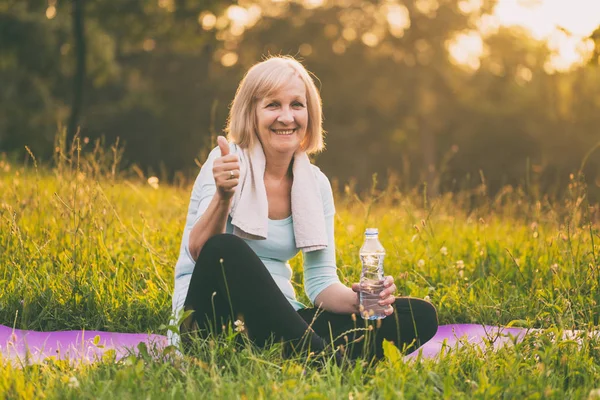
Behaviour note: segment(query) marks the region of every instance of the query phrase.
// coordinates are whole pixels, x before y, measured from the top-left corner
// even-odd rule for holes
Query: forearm
[[[189,236],[189,251],[195,261],[197,259],[203,246],[210,237],[219,234],[224,233],[226,225],[229,209],[231,199],[224,199],[216,192],[211,201],[207,209],[193,227]]]
[[[358,294],[348,287],[339,282],[330,285],[320,293],[317,295],[314,306],[322,308],[327,311],[340,314],[346,314],[357,313],[359,312],[358,307],[359,307]]]

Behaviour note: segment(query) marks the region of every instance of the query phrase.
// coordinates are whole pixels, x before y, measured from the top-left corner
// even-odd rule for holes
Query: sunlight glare
[[[477,70],[480,66],[480,57],[484,51],[483,40],[479,32],[475,31],[467,31],[459,34],[452,40],[447,43],[447,48],[451,59],[454,63],[467,66],[473,70]]]
[[[343,38],[347,41],[350,42],[354,41],[357,37],[357,33],[356,30],[350,27],[347,27],[343,29],[342,34]]]
[[[244,26],[248,19],[248,13],[246,9],[242,7],[235,5],[231,5],[227,10],[226,14],[229,19],[237,25]]]
[[[304,0],[303,2],[303,6],[307,9],[312,9],[317,8],[323,5],[324,1],[325,0]]]
[[[226,67],[230,67],[236,64],[238,60],[238,56],[237,53],[233,52],[226,52],[221,58],[221,64]]]
[[[312,46],[308,43],[304,43],[299,46],[299,54],[305,57],[311,55],[313,51]]]
[[[416,0],[414,4],[416,9],[421,13],[431,18],[435,17],[437,9],[439,8],[439,4],[437,0]]]
[[[477,23],[479,31],[483,36],[494,34],[500,26],[520,26],[527,30],[534,39],[546,41],[550,50],[553,54],[544,67],[547,72],[565,71],[576,65],[580,65],[586,62],[593,53],[593,45],[588,38],[594,30],[600,26],[600,1],[582,0],[534,0],[530,1],[518,0],[499,0],[492,15],[483,15]],[[454,61],[462,63],[458,60],[471,60],[475,57],[479,58],[481,54],[466,55],[470,52],[483,50],[472,40],[463,38],[454,40],[449,48]],[[474,3],[481,0],[464,0],[458,5],[462,12],[469,10],[469,3]]]
[[[256,4],[252,4],[247,10],[247,16],[246,27],[249,28],[253,27],[260,19],[262,15],[262,10],[260,6]]]
[[[56,15],[57,13],[56,8],[53,4],[46,9],[46,17],[49,19],[53,19]]]
[[[343,54],[346,50],[346,46],[344,42],[343,41],[338,39],[338,40],[333,43],[332,46],[332,50],[335,54],[339,55]]]
[[[378,36],[373,32],[365,32],[361,37],[362,42],[366,45],[370,47],[374,47],[378,45],[380,40]]]
[[[518,84],[522,85],[531,81],[533,77],[533,73],[532,73],[531,69],[523,65],[519,65],[517,68],[515,76],[515,80],[516,80]]]
[[[470,14],[476,11],[480,10],[483,4],[483,0],[461,0],[458,4],[458,6],[461,12],[466,15]]]
[[[174,0],[158,0],[158,3],[159,7],[164,9],[168,11],[168,12],[172,12],[175,11],[175,4]]]
[[[392,35],[399,38],[404,35],[404,31],[410,27],[411,23],[409,12],[405,6],[397,4],[391,4],[387,6],[387,15],[386,15],[389,26],[389,30]]]
[[[567,71],[571,66],[580,64],[588,60],[593,53],[594,47],[593,41],[589,39],[585,40],[572,36],[568,36],[565,32],[559,31],[554,31],[548,39],[548,46],[553,52],[549,60],[551,67],[548,68],[555,71]]]
[[[600,2],[588,0],[542,0],[529,4],[525,2],[516,0],[499,0],[494,12],[500,19],[503,25],[519,25],[529,29],[535,39],[545,39],[558,27],[564,28],[572,34],[581,37],[590,35],[600,24]]]
[[[483,36],[491,35],[497,33],[499,29],[501,24],[499,18],[494,15],[485,14],[487,15],[482,15],[480,19],[478,20],[476,24],[479,31]]]
[[[200,14],[198,20],[204,30],[210,30],[214,28],[217,20],[216,16],[213,13],[206,11]]]

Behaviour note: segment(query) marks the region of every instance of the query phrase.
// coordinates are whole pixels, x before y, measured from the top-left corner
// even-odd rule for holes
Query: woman
[[[321,353],[332,344],[351,357],[382,357],[382,339],[392,340],[399,348],[416,348],[431,338],[437,330],[437,316],[434,306],[422,300],[394,297],[396,287],[391,276],[386,277],[380,303],[385,306],[388,317],[369,327],[359,317],[358,284],[347,287],[339,281],[336,271],[334,233],[334,205],[331,187],[325,175],[309,161],[307,155],[324,149],[320,96],[310,75],[300,63],[289,57],[272,57],[252,67],[241,82],[231,107],[227,129],[229,142],[223,137],[218,137],[218,147],[211,152],[194,185],[175,275],[173,310],[177,315],[182,309],[194,311],[180,326],[183,338],[212,329],[220,331],[226,323],[235,321],[238,330],[243,330],[255,344],[262,346],[271,338],[301,349]],[[297,301],[291,281],[292,271],[287,261],[299,252],[304,252],[304,283],[306,294],[316,307],[308,308]],[[365,346],[364,333],[370,334],[369,345]]]

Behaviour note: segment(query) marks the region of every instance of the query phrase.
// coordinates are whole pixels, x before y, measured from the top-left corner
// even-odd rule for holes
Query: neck
[[[265,176],[279,180],[283,179],[291,174],[291,166],[292,168],[293,157],[289,157],[286,159],[274,159],[267,157],[266,161],[265,172]]]

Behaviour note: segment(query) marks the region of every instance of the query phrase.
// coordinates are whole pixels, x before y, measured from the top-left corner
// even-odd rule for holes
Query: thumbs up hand
[[[221,151],[221,156],[224,156],[229,155],[230,151],[229,145],[225,137],[221,136],[218,136],[217,141],[219,147]]]
[[[229,145],[225,137],[219,135],[217,142],[221,152],[221,156],[214,161],[213,168],[213,175],[217,189],[217,194],[224,200],[231,200],[232,197],[239,182],[240,172],[239,156],[230,154],[230,150]]]

